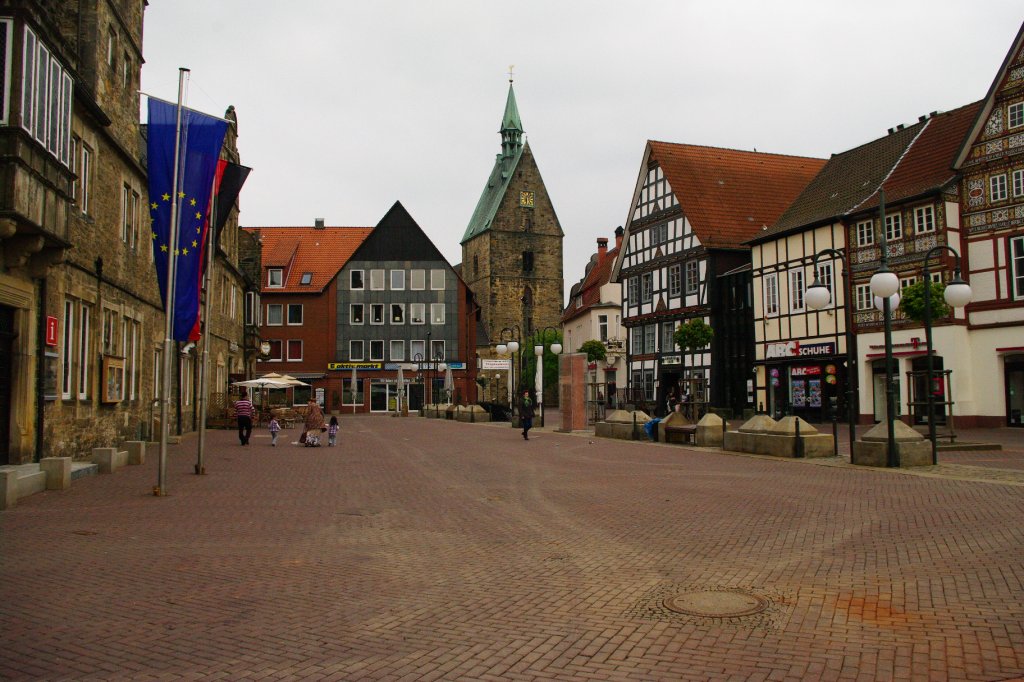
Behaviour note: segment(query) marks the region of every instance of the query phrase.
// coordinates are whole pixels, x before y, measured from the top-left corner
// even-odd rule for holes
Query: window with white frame
[[[245,301],[244,324],[249,325],[258,325],[262,324],[260,313],[261,307],[258,293],[254,292],[246,292],[245,297]]]
[[[697,293],[699,284],[699,261],[688,261],[685,265],[685,289],[687,294],[693,294]]]
[[[302,272],[300,279],[300,285],[310,285],[312,281],[313,273],[311,272]]]
[[[1007,182],[1006,173],[995,175],[990,177],[990,200],[994,202],[1005,200],[1007,197]]]
[[[393,270],[390,271],[390,290],[405,290],[405,270]]]
[[[1012,185],[1014,197],[1024,196],[1024,169],[1013,170],[1012,177]]]
[[[162,349],[158,348],[154,350],[153,361],[153,398],[156,399],[162,396],[163,356]]]
[[[653,294],[653,273],[648,272],[641,275],[641,301],[645,303],[651,302]]]
[[[349,345],[349,361],[362,361],[364,358],[364,342],[361,340],[350,340]]]
[[[608,315],[598,315],[599,340],[604,343],[608,341],[609,336],[608,331]]]
[[[364,308],[363,304],[350,304],[350,325],[360,325],[364,324]]]
[[[424,303],[409,303],[409,316],[410,324],[415,325],[421,325],[426,324],[426,307]]]
[[[122,218],[121,225],[121,238],[124,243],[128,244],[130,248],[135,248],[138,235],[138,222],[137,217],[139,196],[127,182],[122,186],[121,207]]]
[[[301,361],[303,358],[303,340],[299,339],[289,339],[287,343],[288,361]]]
[[[630,347],[632,355],[639,355],[644,353],[644,336],[643,327],[634,327],[627,330],[630,338]]]
[[[180,369],[179,384],[181,401],[183,406],[188,406],[192,403],[194,379],[194,358],[190,355],[186,355],[181,358]]]
[[[870,284],[859,284],[855,286],[856,304],[856,309],[859,311],[864,311],[871,310],[873,306],[873,296],[870,288]]]
[[[268,287],[275,288],[279,288],[283,287],[283,269],[279,268],[268,268]]]
[[[421,269],[414,269],[410,271],[409,279],[410,281],[410,290],[425,290],[425,270]]]
[[[886,216],[886,234],[887,240],[891,241],[901,239],[903,235],[902,224],[902,216],[898,213],[893,213]]]
[[[916,207],[914,210],[915,234],[920,234],[934,232],[935,228],[934,209],[931,205],[927,206]]]
[[[384,361],[384,340],[370,340],[370,361]]]
[[[79,203],[82,214],[88,215],[90,211],[90,197],[91,181],[92,159],[93,153],[91,149],[83,144],[81,151],[81,167],[79,175],[80,193],[80,199]]]
[[[390,306],[390,323],[393,325],[405,325],[405,304],[393,303]]]
[[[627,300],[629,305],[638,305],[639,301],[639,281],[638,277],[634,276],[627,279]]]
[[[430,340],[430,348],[431,358],[435,360],[446,360],[446,349],[444,340]]]
[[[643,384],[645,401],[653,401],[655,398],[655,374],[654,370],[643,370]]]
[[[410,340],[409,359],[415,361],[422,361],[427,359],[425,341],[423,340]]]
[[[667,222],[663,222],[655,225],[650,228],[651,238],[651,245],[657,245],[667,242],[668,226]]]
[[[370,290],[385,290],[385,269],[370,269]]]
[[[390,361],[404,361],[405,357],[405,344],[404,340],[390,340]]]
[[[380,303],[370,304],[370,310],[371,314],[370,321],[371,325],[384,325],[384,304]]]
[[[1009,241],[1011,289],[1012,297],[1016,300],[1024,299],[1024,235],[1011,238]]]
[[[658,328],[657,324],[649,324],[644,326],[644,353],[655,353],[656,351],[657,330]]]
[[[790,308],[791,312],[803,312],[805,308],[804,301],[804,271],[801,269],[795,269],[789,271],[789,282]]]
[[[431,290],[445,290],[445,269],[431,269],[430,274],[430,284]]]
[[[78,328],[79,332],[78,343],[78,399],[85,399],[89,398],[89,369],[91,357],[90,342],[90,325],[91,311],[88,305],[81,303],[79,311],[79,321]]]
[[[833,265],[830,261],[825,263],[820,263],[817,267],[817,276],[820,283],[824,285],[829,292],[831,306],[837,303],[833,286]]]
[[[109,308],[103,308],[102,313],[102,327],[101,348],[103,353],[109,355],[115,355],[117,352],[117,343],[118,315],[116,311]]]
[[[874,224],[873,220],[864,220],[856,223],[857,246],[861,247],[873,245],[875,240],[874,233]]]
[[[936,283],[941,284],[943,283],[943,274],[940,270],[939,272],[929,272],[929,278],[932,283]]]
[[[678,296],[681,292],[681,264],[673,264],[668,268],[669,292],[669,296]]]
[[[73,81],[70,74],[30,28],[26,26],[24,30],[22,65],[22,91],[21,126],[51,154],[66,166],[70,167],[71,118]],[[6,64],[11,62],[4,49],[4,57]],[[5,96],[4,109],[8,105]]]
[[[1008,127],[1012,129],[1024,125],[1024,102],[1016,102],[1008,106]]]
[[[303,324],[303,304],[287,304],[287,325],[298,326]]]
[[[129,400],[133,401],[137,399],[141,380],[141,371],[139,365],[139,351],[141,340],[141,323],[136,320],[131,320],[128,327],[129,337],[126,341],[126,380]]]
[[[661,339],[661,352],[664,353],[676,352],[676,345],[673,337],[676,325],[675,321],[663,322],[661,328],[662,332]]]
[[[900,278],[900,289],[901,291],[912,286],[917,282],[918,278],[915,276],[910,276],[906,277]]]
[[[430,303],[431,325],[440,325],[445,323],[445,303]]]
[[[283,304],[267,304],[267,311],[266,324],[269,326],[279,326],[283,324]]]
[[[64,306],[62,362],[62,386],[61,397],[65,400],[72,399],[73,383],[73,355],[75,303],[71,300],[66,300]]]
[[[778,273],[766,273],[763,277],[765,304],[764,312],[766,316],[777,316],[779,313]]]
[[[364,270],[350,270],[350,290],[364,290]]]

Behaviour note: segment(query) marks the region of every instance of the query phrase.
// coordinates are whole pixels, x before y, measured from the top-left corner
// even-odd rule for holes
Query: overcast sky
[[[453,265],[461,261],[460,240],[500,147],[499,127],[512,63],[521,120],[565,234],[564,269],[566,291],[580,278],[597,239],[625,222],[646,139],[779,153],[827,157],[886,134],[886,129],[932,111],[952,109],[984,97],[1024,18],[1020,0],[810,0],[590,1],[522,0],[518,2],[378,0],[282,2],[266,0],[149,0],[144,28],[142,91],[175,101],[179,66],[191,69],[188,106],[219,116],[232,104],[238,115],[241,160],[254,169],[241,196],[241,223],[246,226],[309,225],[320,216],[330,225],[373,226],[398,199]]]

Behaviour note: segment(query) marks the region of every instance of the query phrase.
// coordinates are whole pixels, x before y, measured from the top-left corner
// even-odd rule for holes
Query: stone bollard
[[[709,412],[702,417],[696,426],[695,438],[694,441],[697,446],[716,447],[721,447],[723,444],[723,422],[722,418],[715,414]]]
[[[146,446],[146,442],[142,441],[127,441],[125,444],[128,454],[128,465],[140,465],[145,463]]]
[[[70,488],[71,484],[72,457],[48,457],[40,460],[40,469],[46,474],[46,490],[64,490]]]
[[[116,465],[116,456],[117,452],[116,448],[108,447],[100,447],[92,449],[92,461],[97,464],[99,474],[106,474],[113,473]]]
[[[18,491],[18,474],[16,470],[4,470],[0,472],[0,510],[8,509],[16,505]]]

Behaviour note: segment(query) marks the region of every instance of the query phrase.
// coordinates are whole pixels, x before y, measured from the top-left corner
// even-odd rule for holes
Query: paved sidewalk
[[[247,448],[229,431],[211,433],[206,476],[193,476],[195,439],[171,448],[168,497],[152,498],[157,459],[26,499],[0,515],[0,679],[65,678],[113,679],[656,680],[879,680],[1001,680],[1024,675],[1024,487],[1009,481],[855,468],[840,461],[780,460],[536,430],[528,443],[510,426],[344,415],[340,448],[271,447],[263,429]],[[746,596],[764,610],[731,618],[680,612],[679,605],[694,591]],[[939,466],[1014,471],[1024,454],[1008,454],[1006,467],[949,460]]]

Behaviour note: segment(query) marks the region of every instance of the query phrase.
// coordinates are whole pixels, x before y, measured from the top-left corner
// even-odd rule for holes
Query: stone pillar
[[[71,484],[72,459],[69,457],[49,457],[40,460],[40,469],[46,474],[46,490],[64,490],[70,488]]]
[[[560,431],[586,430],[587,426],[585,391],[587,360],[586,354],[578,353],[567,353],[559,356],[559,410],[561,417]]]
[[[145,463],[146,442],[142,441],[128,441],[125,443],[128,454],[128,465],[140,465]]]
[[[18,488],[18,471],[13,470],[0,470],[0,510],[8,509],[14,506],[17,500]]]

